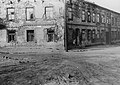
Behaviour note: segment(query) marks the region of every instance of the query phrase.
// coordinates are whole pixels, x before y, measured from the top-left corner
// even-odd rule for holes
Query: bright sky
[[[120,13],[120,0],[90,0],[88,1],[94,2],[99,5],[109,9]]]

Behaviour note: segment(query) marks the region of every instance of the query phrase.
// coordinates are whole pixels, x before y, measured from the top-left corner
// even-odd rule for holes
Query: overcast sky
[[[120,13],[120,0],[88,0],[94,2],[99,5],[107,8]]]

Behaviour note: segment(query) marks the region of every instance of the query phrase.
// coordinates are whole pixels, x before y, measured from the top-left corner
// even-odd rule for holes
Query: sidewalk
[[[64,48],[61,46],[57,46],[59,45],[44,47],[46,46],[40,46],[34,45],[36,46],[15,46],[1,47],[0,49],[0,53],[7,54],[23,54],[30,53],[28,54],[32,53],[30,54],[34,53],[38,53],[36,54],[41,53],[45,53],[56,52],[60,52],[64,51]]]
[[[50,52],[54,53],[52,52],[56,53],[61,52],[65,52],[64,48],[62,47],[64,46],[58,45],[44,46],[32,45],[34,46],[14,46],[0,47],[0,54],[27,54],[25,53],[32,54],[39,54],[44,53],[42,54],[47,53],[52,53]],[[69,50],[68,54],[70,52],[77,52],[82,53],[91,52],[92,50],[92,52],[96,51],[94,52],[98,51],[111,48],[120,46],[120,45],[97,45],[99,46],[94,46],[88,47],[84,49],[73,49]]]

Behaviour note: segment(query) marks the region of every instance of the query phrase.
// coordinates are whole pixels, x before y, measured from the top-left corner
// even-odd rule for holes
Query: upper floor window
[[[12,21],[16,20],[15,19],[15,8],[7,8],[7,20]]]
[[[101,20],[102,18],[101,22],[104,23],[104,20],[105,16],[103,15],[101,15]]]
[[[34,20],[35,16],[34,18],[34,8],[32,7],[26,7],[26,20],[29,21]]]
[[[100,14],[97,14],[97,22],[100,22]]]
[[[73,15],[72,8],[69,7],[68,10],[68,20],[73,20]]]
[[[112,17],[112,25],[114,25],[114,17]]]
[[[90,22],[91,22],[91,14],[89,10],[88,13],[87,12],[88,16],[88,17],[87,21]]]
[[[83,10],[82,13],[82,22],[85,22],[86,21],[86,17],[85,10]]]
[[[117,18],[115,18],[115,26],[117,26]]]
[[[47,6],[49,7],[45,7],[45,15],[47,19],[53,19],[53,6]]]
[[[92,16],[92,22],[95,23],[95,13],[93,13]]]
[[[109,18],[107,16],[106,18],[106,22],[108,25],[109,21]]]

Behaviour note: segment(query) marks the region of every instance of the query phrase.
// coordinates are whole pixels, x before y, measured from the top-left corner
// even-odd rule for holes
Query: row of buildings
[[[66,36],[67,40],[67,44],[66,44],[68,49],[79,47],[89,46],[99,44],[108,44],[115,43],[120,41],[120,13],[116,12],[100,6],[94,3],[88,1],[78,0],[72,0],[68,1],[66,6],[67,8],[66,14],[67,20],[66,24],[67,32],[68,36]]]
[[[16,45],[30,45],[28,44],[37,45],[45,45],[56,42],[63,42],[64,31],[64,0],[0,0],[0,17],[1,21],[0,30],[0,44],[1,46]]]

